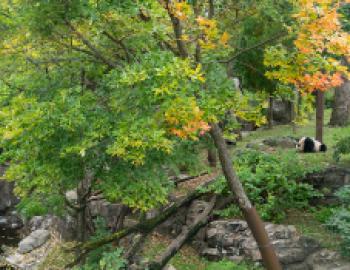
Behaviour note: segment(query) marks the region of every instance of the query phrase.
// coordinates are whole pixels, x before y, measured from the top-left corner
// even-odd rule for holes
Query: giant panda
[[[327,146],[313,138],[309,137],[302,137],[299,141],[296,147],[298,150],[298,151],[306,153],[322,152],[326,152],[327,150]]]

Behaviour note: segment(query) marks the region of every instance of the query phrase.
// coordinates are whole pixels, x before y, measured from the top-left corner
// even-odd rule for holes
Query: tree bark
[[[319,90],[316,93],[316,140],[323,142],[323,134],[324,116],[324,92]]]
[[[333,126],[345,126],[349,124],[350,124],[350,81],[346,80],[341,86],[336,88],[335,91],[333,107],[330,122],[329,124]]]
[[[273,247],[270,243],[268,236],[263,223],[246,194],[241,183],[238,178],[233,168],[232,162],[229,155],[220,127],[215,123],[211,123],[211,136],[217,148],[222,168],[223,173],[231,190],[235,195],[240,208],[244,215],[250,229],[259,247],[265,267],[269,270],[283,270],[275,252]]]
[[[79,184],[77,190],[78,203],[77,214],[77,240],[84,243],[93,232],[94,228],[90,211],[88,205],[88,199],[91,193],[91,187],[93,179],[93,175],[88,171],[86,171],[84,178]]]
[[[207,159],[210,167],[215,168],[216,168],[217,162],[217,158],[216,149],[210,146],[209,147],[207,151]]]
[[[271,96],[269,96],[268,112],[268,125],[269,129],[272,129],[273,125],[273,97]]]

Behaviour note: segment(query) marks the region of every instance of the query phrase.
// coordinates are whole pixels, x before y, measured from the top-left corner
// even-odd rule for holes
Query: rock
[[[172,265],[167,265],[167,266],[162,269],[164,270],[178,270]]]
[[[194,200],[190,206],[187,212],[186,221],[186,225],[192,225],[197,218],[202,214],[206,207],[208,207],[208,202],[200,200]]]
[[[223,258],[234,259],[240,259],[240,257],[257,262],[261,262],[261,256],[256,242],[246,222],[241,220],[218,220],[210,223],[206,232],[206,242],[208,246],[202,250],[202,255],[206,257],[210,260],[219,260]],[[313,239],[301,236],[297,232],[295,226],[281,225],[277,225],[269,223],[265,223],[265,228],[280,260],[284,265],[299,264],[305,261],[308,256],[312,254],[320,248],[319,243]]]
[[[18,215],[14,214],[13,215],[7,216],[0,216],[0,231],[3,229],[17,230],[23,227],[23,223],[21,219]]]
[[[20,234],[20,230],[23,226],[23,223],[19,216],[15,213],[11,213],[11,215],[9,216],[0,216],[0,244],[2,244],[12,246],[16,246],[19,240]],[[0,252],[1,254],[1,249]]]
[[[34,249],[30,252],[25,254],[20,254],[18,251],[13,253],[7,253],[5,260],[7,264],[10,268],[6,268],[6,269],[29,270],[34,270],[38,269],[38,267],[43,261],[47,256],[51,250],[55,247],[55,243],[56,242],[51,239],[50,239],[40,247],[36,249]]]
[[[78,199],[77,190],[75,189],[71,190],[70,190],[65,193],[66,198],[70,203],[75,204],[77,203]]]
[[[129,208],[126,206],[122,204],[118,203],[111,203],[107,201],[100,196],[95,197],[89,204],[89,206],[90,212],[93,217],[97,217],[98,216],[103,217],[108,227],[112,229],[114,231],[118,229],[121,225],[121,222],[123,222],[124,216],[129,212]]]
[[[273,137],[263,140],[263,144],[273,147],[290,148],[295,148],[297,144],[298,140],[296,138],[288,137]]]
[[[320,172],[312,173],[307,175],[302,181],[312,185],[316,189],[322,192],[324,196],[320,198],[316,198],[312,200],[312,204],[317,205],[321,204],[326,205],[338,204],[339,200],[335,194],[338,189],[346,185],[350,185],[350,171],[349,169],[333,166]]]
[[[7,257],[6,260],[10,265],[17,265],[21,264],[21,263],[24,259],[24,255],[18,253],[14,253],[16,254],[13,254]]]
[[[222,259],[223,257],[223,255],[219,248],[206,248],[202,250],[201,255],[208,259],[208,260],[213,261],[218,261]]]
[[[309,269],[316,270],[349,270],[350,268],[350,262],[348,261],[343,260],[339,254],[337,252],[324,249],[323,249],[311,255],[307,260],[307,264],[309,268]]]
[[[48,230],[52,234],[56,236],[61,239],[68,240],[74,240],[76,236],[76,228],[75,224],[76,222],[74,218],[69,215],[63,216],[65,217],[60,217],[52,215],[48,215],[44,216],[35,216],[30,219],[27,223],[25,227],[24,232],[28,234],[37,230]]]
[[[301,262],[303,263],[298,263],[287,265],[282,268],[285,270],[311,270],[311,267],[310,269],[306,262]]]
[[[36,230],[33,232],[28,236],[21,241],[20,242],[18,248],[18,252],[22,254],[28,253],[44,244],[49,238],[50,237],[50,233],[48,230],[44,230],[41,229],[37,230]]]
[[[273,118],[274,123],[281,124],[287,124],[291,122],[291,114],[292,106],[291,102],[287,101],[274,99],[272,104]]]
[[[265,151],[269,150],[270,147],[260,142],[251,142],[246,145],[246,148],[255,150],[260,151]]]
[[[5,215],[8,210],[13,208],[19,201],[19,199],[15,196],[14,196],[13,192],[14,182],[0,181],[0,216],[1,214]],[[2,167],[0,165],[0,172]]]

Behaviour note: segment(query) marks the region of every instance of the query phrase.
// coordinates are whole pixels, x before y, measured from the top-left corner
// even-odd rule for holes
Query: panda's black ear
[[[321,144],[320,149],[321,152],[326,152],[327,150],[327,146],[325,144]]]

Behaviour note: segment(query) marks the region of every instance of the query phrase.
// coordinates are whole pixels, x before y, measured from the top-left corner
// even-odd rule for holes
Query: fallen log
[[[71,267],[77,264],[84,258],[92,251],[104,245],[114,242],[116,242],[131,234],[135,233],[139,233],[147,235],[156,227],[177,212],[179,208],[183,207],[202,195],[202,190],[209,185],[215,181],[219,177],[216,175],[209,180],[203,184],[198,188],[190,193],[185,197],[179,201],[171,204],[166,208],[158,215],[153,218],[145,220],[145,219],[135,225],[130,227],[124,228],[103,238],[96,240],[90,241],[76,245],[73,250],[79,250],[80,255],[71,263],[66,267]],[[67,251],[72,252],[71,248]]]
[[[208,206],[204,210],[202,214],[196,218],[196,219],[192,224],[188,226],[184,226],[182,231],[171,243],[162,254],[156,257],[156,259],[148,264],[148,269],[153,270],[161,270],[186,242],[193,236],[203,227],[209,222],[210,213],[213,209],[215,205],[216,200],[216,196],[213,196]]]

